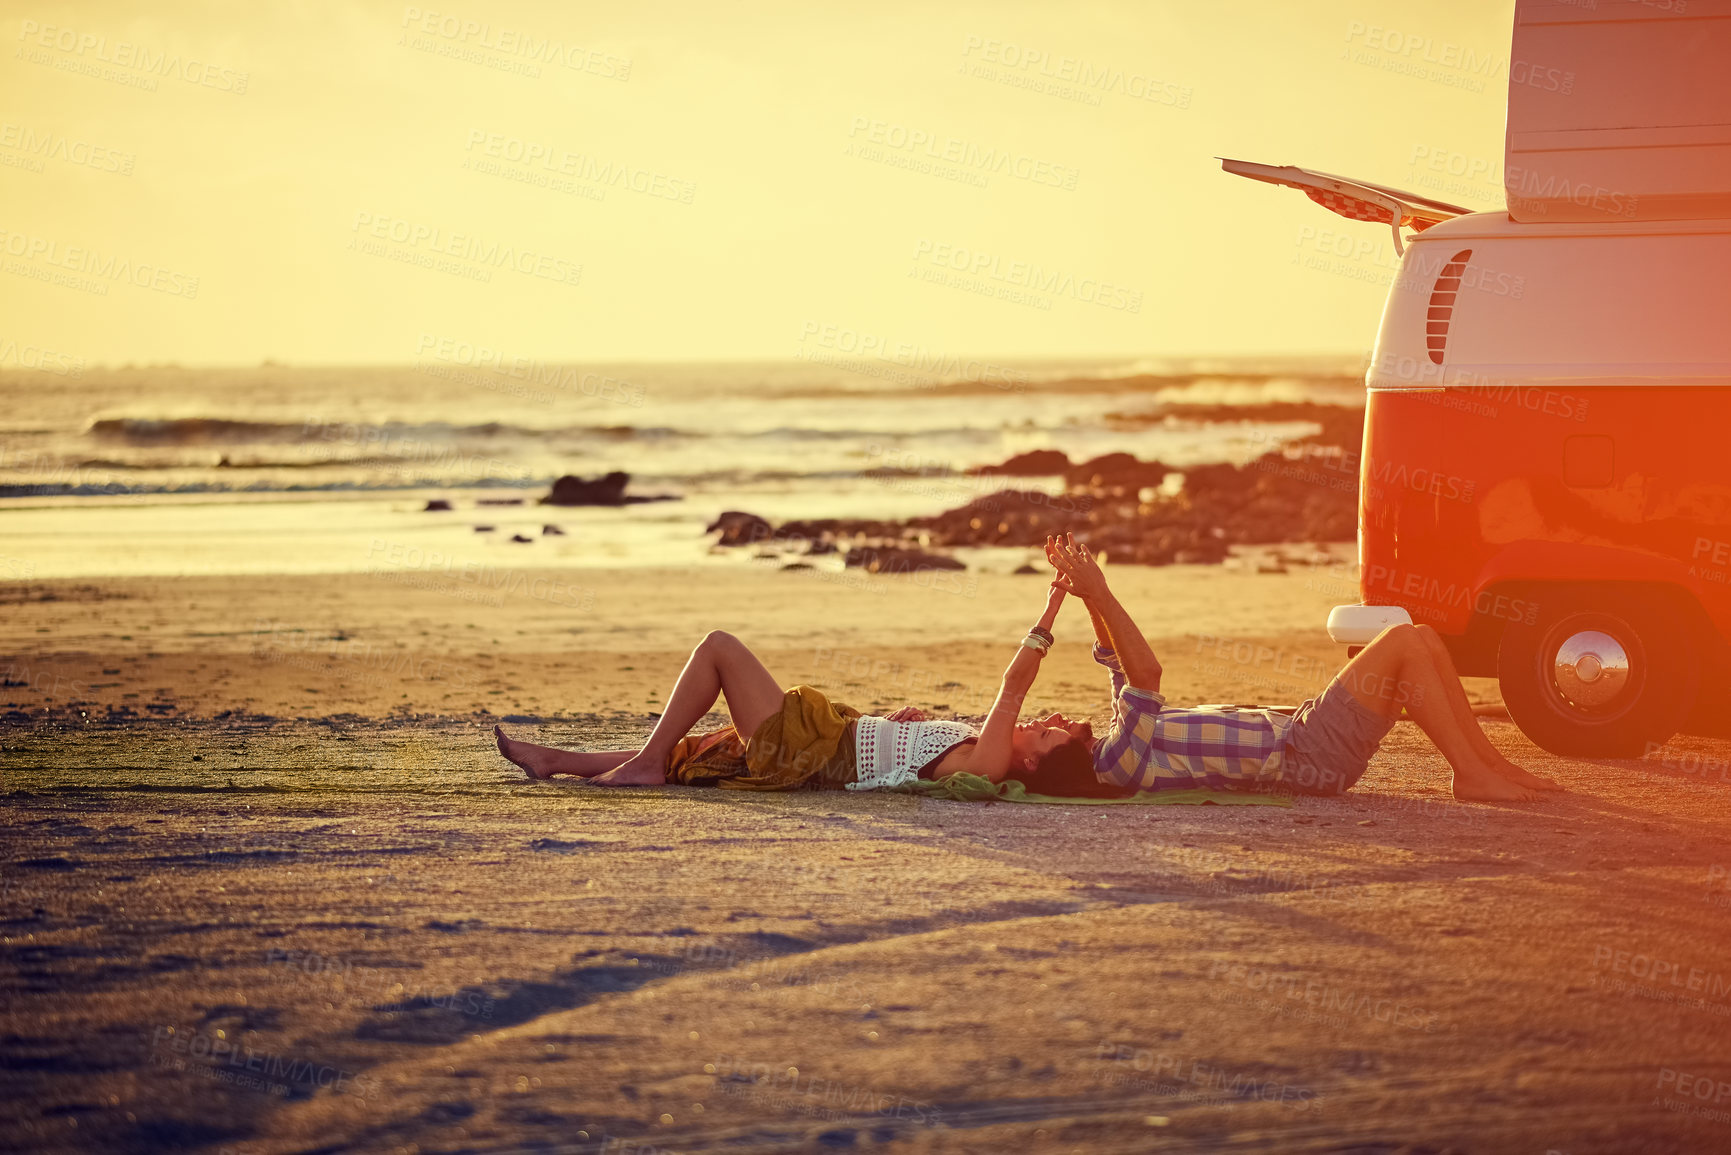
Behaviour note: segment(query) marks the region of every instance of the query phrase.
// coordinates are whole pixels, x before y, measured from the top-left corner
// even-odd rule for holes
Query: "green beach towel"
[[[999,784],[977,774],[960,772],[929,780],[925,779],[894,789],[924,796],[961,801],[997,801],[1025,803],[1088,805],[1251,805],[1291,807],[1291,799],[1279,795],[1199,789],[1142,792],[1123,798],[1098,798],[1064,797],[1028,793],[1023,782],[1011,779]]]

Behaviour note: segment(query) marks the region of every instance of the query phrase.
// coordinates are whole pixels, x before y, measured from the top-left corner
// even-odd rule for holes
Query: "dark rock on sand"
[[[534,539],[522,534],[514,534],[510,540],[516,543],[532,543]]]
[[[1056,450],[1036,450],[1013,456],[1001,464],[984,466],[969,470],[972,474],[990,476],[1055,476],[1065,474],[1072,466],[1066,454]]]
[[[614,471],[590,481],[574,475],[563,475],[555,481],[550,494],[539,503],[564,506],[617,506],[626,504],[625,489],[631,477],[627,472]]]
[[[518,497],[516,498],[482,498],[477,501],[477,504],[483,506],[515,506],[523,504],[523,498]]]
[[[490,525],[474,525],[474,531],[478,533],[485,533],[494,532],[497,527]]]
[[[742,511],[723,511],[716,520],[706,527],[706,533],[720,532],[720,537],[716,544],[729,547],[753,544],[766,540],[773,535],[773,528],[767,520],[757,515]]]
[[[450,501],[445,499],[432,499],[427,502],[423,512],[446,511],[452,511],[453,507]]]
[[[565,531],[557,525],[549,524],[544,524],[541,531],[543,536],[560,536],[565,535]]]

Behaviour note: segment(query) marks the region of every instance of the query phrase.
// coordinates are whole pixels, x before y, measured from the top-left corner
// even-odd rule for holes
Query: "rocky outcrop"
[[[1160,486],[1173,468],[1157,461],[1142,462],[1131,454],[1122,452],[1104,455],[1068,469],[1063,473],[1067,487],[1077,489],[1134,491],[1142,488]]]
[[[725,511],[713,522],[706,527],[706,533],[721,533],[716,545],[732,547],[754,544],[768,540],[774,532],[770,522],[760,516],[742,511]]]
[[[969,470],[970,474],[988,476],[1060,476],[1072,467],[1066,454],[1056,450],[1036,450],[1013,456],[999,465],[988,465]]]
[[[1113,562],[1150,565],[1219,563],[1234,545],[1345,541],[1355,537],[1357,522],[1356,454],[1362,435],[1363,410],[1299,403],[1257,408],[1256,418],[1267,421],[1315,421],[1323,432],[1243,465],[1209,464],[1181,469],[1118,452],[1075,465],[1055,450],[1016,455],[1001,465],[972,470],[977,475],[1064,477],[1065,489],[1055,494],[1020,488],[991,492],[941,514],[901,522],[869,519],[803,519],[776,526],[754,515],[731,511],[709,529],[722,531],[722,545],[760,544],[814,555],[846,548],[846,565],[886,574],[932,568],[959,569],[963,564],[932,549],[983,545],[1038,548],[1048,535],[1071,533]],[[1231,420],[1231,407],[1189,407],[1196,419]],[[1184,479],[1174,493],[1164,483],[1174,471]]]
[[[554,482],[551,493],[541,499],[540,504],[564,506],[618,506],[626,504],[625,490],[631,475],[622,471],[614,471],[590,481],[574,475],[563,475]]]

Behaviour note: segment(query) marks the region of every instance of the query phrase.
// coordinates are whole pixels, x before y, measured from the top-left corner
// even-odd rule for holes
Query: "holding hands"
[[[1046,556],[1058,574],[1054,586],[1088,601],[1093,601],[1107,596],[1109,592],[1104,574],[1086,546],[1077,544],[1070,533],[1059,537],[1047,537]]]

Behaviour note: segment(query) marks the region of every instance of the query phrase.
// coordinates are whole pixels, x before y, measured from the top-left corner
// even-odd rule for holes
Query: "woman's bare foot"
[[[1453,795],[1458,800],[1496,802],[1535,801],[1537,796],[1534,790],[1510,780],[1491,768],[1478,762],[1456,766],[1453,778]]]
[[[548,756],[551,752],[547,748],[509,738],[497,724],[493,730],[499,751],[507,760],[520,767],[530,779],[545,780],[554,772]]]
[[[665,759],[646,757],[641,753],[613,769],[586,779],[591,784],[605,786],[661,785],[665,783]]]

